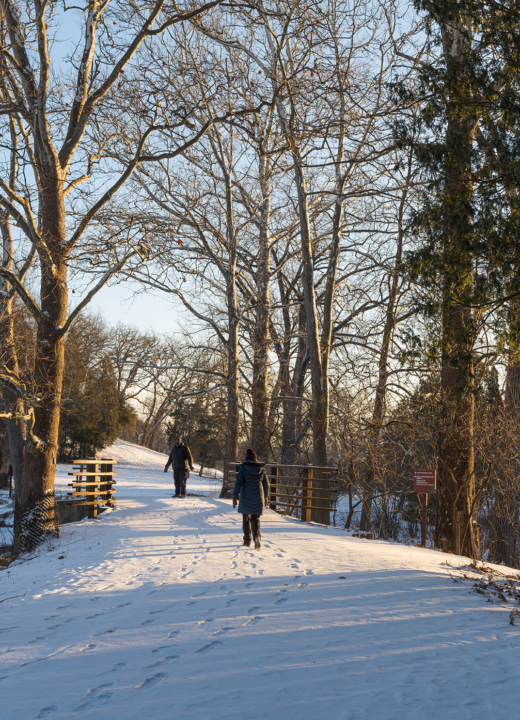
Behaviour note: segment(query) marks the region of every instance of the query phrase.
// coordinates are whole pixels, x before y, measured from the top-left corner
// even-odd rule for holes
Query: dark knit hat
[[[253,449],[252,448],[248,448],[246,451],[246,460],[255,460],[257,459],[257,455]]]

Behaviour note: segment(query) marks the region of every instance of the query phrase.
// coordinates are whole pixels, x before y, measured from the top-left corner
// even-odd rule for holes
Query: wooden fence
[[[88,506],[88,518],[96,518],[98,514],[98,508],[102,506],[113,507],[115,503],[115,492],[113,486],[117,484],[113,477],[117,474],[113,469],[117,461],[109,458],[91,458],[73,461],[74,465],[79,466],[78,472],[69,472],[68,475],[74,476],[74,481],[67,484],[74,489],[66,494],[79,499],[68,502],[68,505],[79,505]]]
[[[297,517],[303,521],[314,521],[326,524],[330,523],[330,513],[335,511],[338,495],[337,468],[300,465],[266,464],[266,469],[270,484],[269,499],[269,507],[273,510]],[[237,473],[237,468],[241,463],[232,461],[229,465],[228,475],[229,481],[233,481]]]

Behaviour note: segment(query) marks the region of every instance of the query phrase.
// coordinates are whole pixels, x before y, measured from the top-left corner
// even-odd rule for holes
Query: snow
[[[208,479],[189,478],[188,492],[205,492],[207,496],[172,499],[172,473],[164,474],[165,456],[120,441],[100,455],[118,457],[117,507],[97,519],[63,527],[60,538],[0,574],[0,602],[0,634],[0,686],[3,719],[57,718],[244,720],[248,718],[275,720],[361,720],[454,720],[515,717],[520,699],[520,627],[508,625],[509,605],[490,603],[449,578],[467,559],[416,547],[352,538],[340,530],[303,523],[267,511],[262,520],[262,550],[241,547],[241,519],[228,501],[215,498],[215,485]],[[68,467],[59,468],[60,483],[65,484]]]

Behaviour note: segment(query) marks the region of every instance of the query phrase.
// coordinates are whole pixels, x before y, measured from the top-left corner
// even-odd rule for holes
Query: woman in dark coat
[[[238,500],[238,512],[243,515],[244,546],[251,546],[251,530],[256,550],[261,547],[260,517],[263,513],[264,506],[267,506],[269,497],[269,485],[264,463],[258,462],[256,453],[250,447],[246,452],[246,460],[239,467],[233,492],[233,507],[236,507]]]

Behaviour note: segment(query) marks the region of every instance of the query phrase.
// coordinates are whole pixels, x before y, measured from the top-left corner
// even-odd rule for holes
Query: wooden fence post
[[[270,478],[270,506],[269,504],[270,509],[276,511],[277,505],[277,498],[278,484],[277,480],[278,470],[278,465],[271,465],[271,470],[270,474],[275,476],[274,478]]]
[[[105,475],[105,473],[111,473],[113,469],[113,465],[110,463],[101,463],[99,469],[100,494],[108,508],[112,506],[112,488],[113,490],[112,481],[113,479],[111,475]]]
[[[86,473],[96,473],[92,476],[87,475],[86,478],[87,482],[92,479],[93,485],[86,484],[86,501],[89,502],[91,497],[92,501],[97,500],[97,495],[92,494],[98,491],[97,482],[98,465],[96,461],[95,463],[88,463],[86,466]],[[93,519],[97,517],[97,504],[95,503],[88,505],[87,515],[89,519]]]
[[[301,508],[301,517],[302,521],[310,522],[311,518],[312,493],[313,481],[313,468],[309,466],[306,470],[307,477],[303,479],[303,488]]]

